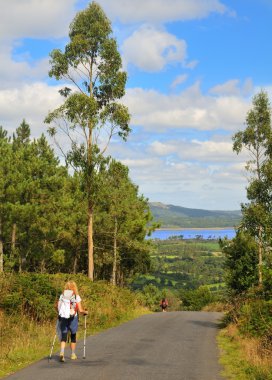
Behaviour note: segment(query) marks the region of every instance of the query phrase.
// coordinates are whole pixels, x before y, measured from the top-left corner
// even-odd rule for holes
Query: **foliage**
[[[224,289],[224,272],[223,267],[224,259],[217,241],[205,240],[178,240],[169,239],[165,240],[157,240],[153,243],[155,248],[152,253],[151,271],[145,275],[136,276],[131,284],[132,288],[142,292],[145,299],[146,304],[154,310],[158,310],[159,301],[163,296],[167,297],[171,306],[171,310],[201,310],[206,306],[222,300]]]
[[[138,297],[142,300],[143,304],[147,306],[150,309],[154,311],[161,311],[160,306],[160,302],[163,298],[167,298],[168,302],[168,310],[173,311],[179,310],[180,308],[180,301],[178,296],[176,292],[168,289],[164,289],[162,290],[155,286],[155,285],[150,284],[145,286],[144,287],[141,291],[137,291]]]
[[[95,239],[95,243],[99,239],[97,246],[98,252],[96,260],[97,264],[97,271],[101,273],[101,276],[110,276],[113,284],[122,284],[125,278],[131,277],[136,273],[146,273],[150,268],[150,260],[149,253],[151,249],[150,241],[145,240],[145,236],[152,230],[152,226],[147,228],[147,224],[152,220],[147,201],[144,197],[138,195],[138,187],[132,183],[128,175],[128,168],[114,160],[110,160],[101,175],[101,190],[98,196],[96,212],[97,216],[94,221],[97,239]],[[102,255],[107,259],[101,262]]]
[[[271,108],[267,92],[262,91],[253,97],[252,108],[248,113],[246,119],[246,127],[244,131],[237,132],[233,137],[233,149],[238,155],[244,148],[249,153],[250,159],[247,163],[246,170],[250,174],[249,183],[247,190],[248,203],[242,205],[242,221],[239,229],[246,231],[258,242],[258,280],[260,285],[262,285],[263,279],[263,260],[268,247],[271,245],[271,194],[272,184],[271,180],[272,156],[271,144],[272,140],[271,117]]]
[[[142,293],[142,299],[143,299],[145,304],[150,308],[155,308],[155,310],[158,306],[162,297],[162,294],[160,290],[155,286],[151,284],[149,284],[144,287],[141,293]]]
[[[50,320],[54,320],[56,316],[55,304],[63,290],[65,282],[69,280],[74,280],[77,284],[85,306],[90,311],[90,318],[98,324],[105,323],[101,320],[111,318],[109,313],[114,313],[116,318],[118,318],[119,313],[123,313],[130,303],[131,308],[137,307],[138,302],[134,295],[127,289],[120,289],[116,287],[111,287],[104,282],[91,283],[88,278],[82,275],[74,275],[60,274],[56,275],[42,274],[19,274],[0,275],[0,291],[2,295],[0,303],[0,309],[5,313],[12,315],[22,314],[33,320],[38,322]],[[104,310],[103,305],[110,299],[111,305],[115,310]]]
[[[241,293],[250,288],[258,283],[257,268],[258,261],[257,250],[257,245],[255,240],[249,233],[237,232],[236,237],[231,241],[221,240],[220,244],[225,255],[226,282],[229,289],[235,294]]]
[[[71,273],[86,272],[88,260],[87,221],[88,217],[86,211],[87,203],[82,185],[82,173],[69,173],[66,167],[62,166],[43,135],[36,140],[31,139],[30,127],[24,120],[11,139],[5,130],[1,129],[0,136],[0,174],[0,272],[19,272],[26,271],[47,273],[66,272]],[[143,272],[149,269],[151,244],[144,239],[152,227],[146,227],[151,219],[147,200],[138,193],[138,188],[130,181],[128,168],[115,161],[114,166],[123,170],[122,186],[116,187],[114,176],[105,164],[103,171],[97,174],[97,182],[104,185],[96,201],[96,216],[94,221],[97,228],[94,235],[96,260],[98,265],[94,278],[110,280],[112,275],[113,261],[113,228],[115,215],[118,219],[118,284],[123,285],[136,273]]]
[[[271,337],[272,331],[272,319],[271,315],[272,307],[272,301],[267,301],[259,299],[252,301],[250,300],[243,304],[240,310],[239,322],[238,323],[239,331],[245,335],[262,337],[267,336]]]
[[[198,288],[199,289],[186,291],[187,290],[181,290],[180,289],[179,294],[182,304],[181,306],[183,310],[190,310],[197,311],[201,310],[206,306],[216,301],[216,297],[215,297],[207,286],[202,286]]]
[[[200,286],[208,285],[211,291],[216,292],[224,288],[224,257],[219,246],[218,241],[204,240],[199,241],[195,239],[187,240],[178,240],[168,239],[166,240],[157,240],[153,242],[154,247],[151,258],[151,269],[148,275],[142,275],[135,277],[131,285],[135,289],[141,289],[144,285],[152,284],[161,289],[196,289]]]

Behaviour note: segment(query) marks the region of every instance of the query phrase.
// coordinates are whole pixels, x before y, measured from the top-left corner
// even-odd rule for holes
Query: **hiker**
[[[168,306],[168,300],[166,298],[162,298],[161,302],[160,303],[160,307],[161,307],[163,312],[166,312],[166,310]]]
[[[71,336],[71,359],[74,360],[78,358],[75,353],[76,345],[76,335],[78,328],[78,313],[82,313],[83,315],[87,315],[88,311],[83,309],[81,302],[81,298],[78,293],[77,284],[73,281],[69,281],[65,284],[64,291],[61,295],[57,304],[57,307],[59,315],[59,326],[61,333],[60,356],[60,361],[63,362],[65,361],[64,354],[65,346],[67,341],[67,337],[70,330]]]

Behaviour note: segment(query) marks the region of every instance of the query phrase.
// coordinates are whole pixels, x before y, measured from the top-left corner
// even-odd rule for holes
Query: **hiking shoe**
[[[64,362],[65,360],[64,355],[65,354],[61,353],[59,358],[60,362]]]
[[[74,360],[78,359],[77,358],[76,354],[74,353],[71,354],[71,359]]]

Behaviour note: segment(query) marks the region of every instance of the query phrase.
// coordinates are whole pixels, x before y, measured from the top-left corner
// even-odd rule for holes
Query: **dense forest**
[[[67,165],[62,165],[44,135],[37,139],[31,138],[30,127],[24,120],[11,137],[1,126],[0,132],[0,271],[27,271],[45,273],[65,272],[72,273],[87,273],[87,222],[86,195],[84,191],[83,173],[69,170]],[[106,158],[96,171],[95,181],[96,197],[94,219],[94,232],[95,278],[110,280],[122,285],[135,273],[148,271],[150,264],[150,243],[144,239],[148,231],[146,226],[151,217],[147,201],[143,196],[139,195],[137,186],[131,182],[127,167],[110,158]]]

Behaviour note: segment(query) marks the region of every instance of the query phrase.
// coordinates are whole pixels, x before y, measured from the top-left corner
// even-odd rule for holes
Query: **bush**
[[[249,336],[262,337],[272,334],[272,301],[258,300],[253,301],[248,301],[241,307],[239,320],[238,322],[238,326],[241,333]]]
[[[49,275],[30,274],[14,275],[9,274],[9,277],[1,276],[0,280],[2,287],[8,287],[5,292],[1,291],[2,295],[0,302],[0,307],[8,314],[22,313],[34,320],[41,321],[53,319],[56,314],[52,307],[55,303],[60,292],[60,289],[51,284],[50,277]]]
[[[153,284],[149,284],[144,287],[142,291],[137,291],[137,296],[142,304],[154,311],[161,311],[160,304],[160,300],[161,302],[162,298],[167,298],[169,307],[169,309],[167,310],[171,311],[180,310],[180,301],[176,293],[175,292],[168,289],[160,289],[154,285]]]
[[[205,286],[202,286],[195,290],[185,291],[180,291],[180,295],[182,303],[182,309],[185,310],[196,311],[200,310],[209,304],[216,301],[215,296],[210,292],[209,288]]]
[[[145,305],[151,309],[155,310],[158,309],[162,295],[161,291],[154,285],[153,284],[149,284],[144,287],[142,291],[142,295]]]
[[[35,321],[42,322],[56,319],[56,315],[55,305],[63,289],[65,282],[69,280],[73,280],[77,283],[80,294],[83,300],[83,306],[88,309],[92,319],[96,325],[102,327],[114,321],[118,321],[126,314],[134,312],[140,305],[140,303],[132,292],[127,289],[118,288],[101,281],[93,283],[85,275],[75,275],[61,274],[55,275],[26,273],[28,274],[12,274],[0,276],[0,291],[2,295],[0,299],[0,308],[6,313],[10,315],[18,315],[22,314]]]

